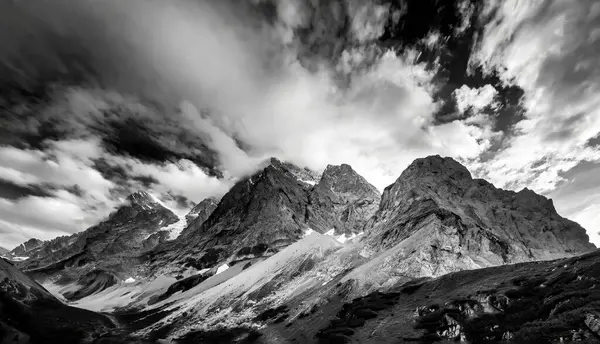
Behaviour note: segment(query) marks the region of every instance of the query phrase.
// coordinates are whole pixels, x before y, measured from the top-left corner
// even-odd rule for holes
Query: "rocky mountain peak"
[[[114,212],[109,216],[109,220],[115,223],[123,223],[131,220],[135,218],[141,218],[149,216],[160,216],[165,217],[168,221],[173,222],[173,219],[178,219],[178,217],[159,200],[147,192],[143,191],[139,191],[129,195],[126,199],[126,202],[122,205]]]
[[[158,203],[156,199],[151,195],[148,193],[144,191],[139,191],[129,195],[126,200],[132,204],[141,205]]]
[[[372,220],[365,240],[374,246],[388,248],[409,238],[422,237],[421,241],[414,239],[415,246],[425,242],[420,249],[416,247],[406,248],[417,252],[421,249],[428,252],[422,254],[440,258],[444,255],[453,254],[471,259],[481,267],[485,266],[545,259],[554,259],[588,251],[594,248],[584,230],[581,226],[557,214],[552,201],[528,189],[517,192],[499,189],[482,179],[472,179],[468,170],[453,159],[431,156],[413,162],[392,185],[388,186],[384,192],[380,208]],[[459,264],[472,264],[468,260]],[[418,262],[427,265],[433,262]]]
[[[358,197],[368,196],[371,198],[379,198],[380,194],[378,190],[359,174],[348,164],[343,164],[339,165],[328,165],[324,171],[319,184],[320,187],[332,188],[333,191],[343,193],[349,193],[357,196]]]
[[[292,175],[296,180],[301,182],[306,186],[313,186],[318,182],[320,178],[320,174],[317,172],[305,167],[302,168],[292,163],[279,160],[278,158],[273,157],[269,159],[269,164],[266,166],[265,171],[269,171],[273,173],[288,173]]]
[[[472,179],[471,175],[467,168],[452,158],[450,157],[442,157],[438,155],[433,155],[427,157],[414,160],[402,173],[399,179],[408,179],[417,178],[421,179],[425,177],[434,177],[440,179],[443,177],[447,177],[458,180],[468,180]]]
[[[217,207],[219,203],[218,199],[214,197],[208,197],[195,205],[185,217],[186,221],[186,228],[184,228],[179,237],[181,242],[183,240],[200,228],[201,226],[209,217]]]
[[[363,231],[367,220],[379,209],[380,195],[378,190],[361,176],[348,164],[328,165],[318,183],[311,191],[309,198],[311,206],[308,212],[310,220],[322,226],[330,226],[336,235],[344,234],[349,235],[358,233]]]
[[[209,197],[204,199],[193,207],[186,215],[186,221],[190,222],[201,214],[208,212],[210,214],[218,204],[218,199],[214,197]]]
[[[13,249],[10,253],[11,256],[16,257],[28,257],[32,251],[39,249],[44,243],[45,242],[36,238],[33,238],[26,241]]]

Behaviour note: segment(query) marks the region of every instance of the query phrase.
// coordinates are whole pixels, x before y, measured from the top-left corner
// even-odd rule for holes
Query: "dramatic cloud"
[[[61,235],[71,234],[80,231],[101,221],[117,206],[123,203],[126,196],[135,190],[146,190],[158,195],[178,213],[184,214],[190,209],[182,209],[176,196],[182,196],[192,201],[198,201],[210,196],[220,196],[227,190],[231,182],[206,175],[204,171],[188,160],[181,160],[175,163],[149,164],[129,157],[115,156],[105,151],[96,140],[82,140],[56,141],[48,142],[45,150],[23,150],[12,147],[0,147],[0,159],[3,163],[0,173],[0,179],[9,184],[26,187],[20,197],[8,198],[0,198],[0,231],[13,246],[33,236],[44,240]],[[105,168],[111,166],[123,169],[127,172],[117,178],[105,178]],[[46,194],[42,196],[26,191],[36,187],[45,189]],[[97,162],[100,158],[106,164],[104,168],[99,168]],[[144,186],[143,178],[152,181]]]
[[[476,112],[479,112],[488,106],[493,109],[499,106],[494,99],[498,93],[496,89],[491,85],[489,84],[477,89],[468,88],[470,87],[464,85],[453,92],[458,109],[459,112],[464,112],[470,109]]]
[[[600,66],[596,57],[600,42],[599,7],[594,1],[564,2],[514,1],[401,2],[345,0],[334,1],[256,0],[250,2],[177,0],[33,1],[0,5],[0,41],[6,49],[0,52],[0,73],[6,76],[0,89],[14,90],[0,101],[5,114],[0,120],[1,229],[15,246],[25,236],[50,237],[83,229],[109,213],[127,193],[143,189],[159,194],[176,211],[185,212],[185,203],[223,194],[234,181],[253,172],[266,157],[274,156],[318,170],[329,164],[348,163],[382,190],[414,159],[431,154],[451,155],[467,165],[476,175],[508,189],[526,187],[554,196],[560,212],[594,226],[591,210],[599,200],[576,203],[572,192],[558,192],[578,176],[567,174],[573,167],[600,160],[597,142],[600,132],[599,102]],[[28,214],[28,207],[64,208],[60,220],[45,210]]]

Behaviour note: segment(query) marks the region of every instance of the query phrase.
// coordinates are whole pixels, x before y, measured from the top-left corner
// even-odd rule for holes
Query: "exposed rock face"
[[[37,252],[44,243],[44,241],[34,238],[32,238],[18,246],[9,253],[13,257],[29,257]]]
[[[180,235],[181,237],[185,237],[190,235],[191,231],[187,230],[189,228],[196,228],[200,227],[203,222],[208,218],[217,207],[218,203],[217,199],[213,197],[210,197],[203,200],[193,207],[190,212],[186,216],[188,226],[184,229]],[[195,222],[195,226],[191,224]]]
[[[252,251],[256,255],[271,254],[301,238],[308,229],[324,233],[334,228],[343,233],[360,231],[377,206],[378,191],[347,165],[328,167],[319,182],[312,171],[300,168],[273,158],[264,169],[249,178],[240,181],[224,196],[210,216],[203,222],[201,218],[195,219],[178,241],[186,244],[180,248],[180,258],[184,256],[195,256],[193,265],[199,268],[206,268],[228,257],[245,256]]]
[[[99,268],[118,273],[125,271],[135,266],[139,255],[142,251],[151,249],[167,237],[166,233],[161,233],[160,229],[178,220],[177,216],[146,192],[139,192],[128,196],[126,204],[118,209],[105,221],[82,232],[69,237],[64,237],[48,243],[43,246],[41,252],[46,252],[50,254],[39,255],[22,263],[21,267],[40,278],[51,277],[55,278],[59,277],[66,281],[78,280],[92,269]]]
[[[429,271],[412,271],[417,276],[435,276],[455,270],[537,260],[553,259],[584,253],[594,249],[584,229],[577,224],[558,215],[551,201],[527,189],[517,193],[496,188],[486,181],[472,178],[468,170],[453,159],[431,156],[413,162],[393,184],[387,187],[382,197],[380,208],[369,224],[364,240],[376,252],[397,246],[404,246],[394,256],[414,267],[430,266]]]
[[[184,237],[186,245],[181,251],[186,255],[203,255],[197,268],[207,267],[220,259],[228,256],[246,247],[251,247],[261,244],[266,244],[269,248],[276,249],[286,246],[302,237],[303,233],[309,226],[305,215],[308,202],[308,192],[304,189],[304,185],[282,164],[277,163],[268,165],[263,170],[249,178],[238,182],[232,188],[223,198],[207,220],[203,222],[195,221],[184,231],[198,234]]]
[[[584,321],[589,330],[593,332],[595,335],[600,336],[600,314],[599,314],[595,312],[594,313],[590,313],[586,314]]]
[[[294,176],[297,180],[303,184],[308,187],[313,186],[319,182],[321,175],[317,172],[311,170],[307,168],[301,168],[295,165],[288,162],[281,161],[276,158],[269,159],[269,164],[274,166],[285,170]]]
[[[30,259],[35,259],[49,256],[58,251],[66,248],[73,244],[77,238],[78,233],[68,236],[61,236],[45,242],[37,250],[31,251],[29,255]]]
[[[347,163],[339,166],[328,165],[319,183],[312,189],[309,197],[310,205],[308,209],[309,215],[313,222],[319,223],[320,227],[330,226],[335,229],[335,234],[349,234],[362,232],[366,223],[375,213],[379,207],[380,194],[377,189],[356,172]]]

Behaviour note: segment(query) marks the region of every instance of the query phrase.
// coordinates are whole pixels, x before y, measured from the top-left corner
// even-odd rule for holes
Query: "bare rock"
[[[421,271],[413,271],[412,276],[434,276],[458,270],[537,260],[553,259],[581,254],[594,249],[584,229],[576,223],[557,215],[551,200],[525,189],[517,193],[496,188],[486,181],[472,178],[468,170],[453,159],[431,156],[413,162],[394,183],[385,189],[379,209],[366,227],[364,242],[375,251],[383,251],[402,245],[395,257],[406,263],[407,268],[418,266]]]

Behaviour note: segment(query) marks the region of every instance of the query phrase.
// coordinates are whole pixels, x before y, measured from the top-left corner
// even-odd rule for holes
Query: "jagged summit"
[[[138,205],[147,204],[158,203],[156,198],[148,193],[149,192],[142,191],[138,191],[136,192],[131,194],[126,198],[128,202],[129,202],[133,204],[140,204]]]
[[[336,192],[352,193],[360,197],[361,196],[367,195],[372,198],[379,197],[380,195],[379,191],[363,177],[356,172],[349,164],[342,164],[340,165],[327,165],[327,166],[322,175],[320,185],[333,188]]]
[[[219,201],[216,197],[209,197],[204,199],[193,207],[186,215],[186,221],[190,222],[200,216],[205,220],[215,208]]]
[[[336,235],[350,235],[363,232],[366,221],[379,209],[380,194],[378,190],[361,176],[348,164],[328,165],[324,171],[319,183],[314,187],[310,195],[310,205],[309,213],[314,222],[322,222],[321,226],[330,226]]]
[[[195,205],[185,217],[186,223],[186,227],[184,228],[179,236],[180,240],[184,240],[190,235],[204,223],[216,208],[219,202],[218,198],[212,197],[208,197]]]
[[[19,245],[5,255],[12,260],[18,260],[16,261],[27,259],[33,255],[35,255],[40,249],[43,245],[44,241],[36,238],[32,238]]]
[[[320,179],[320,173],[312,170],[306,167],[302,168],[290,162],[283,161],[277,158],[274,157],[267,159],[264,169],[260,172],[258,174],[268,170],[275,171],[282,171],[291,174],[297,180],[302,183],[306,186],[314,186]]]
[[[246,256],[250,251],[254,255],[272,254],[298,240],[310,229],[324,234],[333,230],[338,234],[355,234],[363,231],[364,224],[377,208],[380,196],[376,189],[354,171],[349,165],[339,166],[329,166],[321,179],[314,171],[272,158],[267,165],[253,175],[236,183],[223,197],[209,216],[200,220],[196,219],[184,230],[178,240],[185,245],[178,256],[179,261],[186,260],[200,269],[241,256]]]

